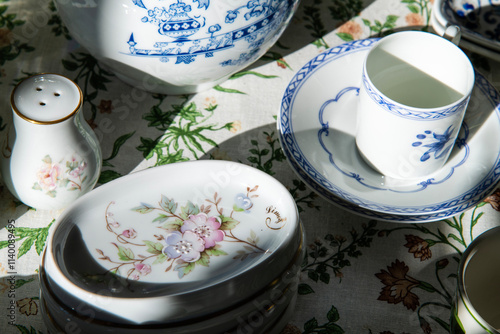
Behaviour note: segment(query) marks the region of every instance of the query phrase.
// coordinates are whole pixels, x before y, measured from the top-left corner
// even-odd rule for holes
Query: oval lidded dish
[[[256,296],[282,282],[284,273],[297,275],[302,249],[303,237],[296,205],[288,190],[274,178],[252,167],[227,161],[191,161],[158,167],[131,174],[99,187],[77,201],[58,218],[48,238],[41,269],[45,275],[46,285],[59,302],[69,308],[91,310],[94,319],[127,325],[156,324],[169,324],[217,314],[252,300]]]

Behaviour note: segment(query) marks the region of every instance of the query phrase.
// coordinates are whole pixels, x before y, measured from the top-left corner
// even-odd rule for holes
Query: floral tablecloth
[[[284,90],[296,72],[310,59],[329,48],[351,40],[382,36],[401,29],[429,29],[432,0],[303,0],[290,25],[278,43],[255,64],[208,91],[188,96],[166,96],[133,89],[119,80],[73,40],[66,30],[51,0],[0,0],[0,136],[11,119],[9,97],[13,87],[18,81],[34,73],[45,72],[60,73],[76,81],[83,90],[85,118],[95,131],[102,147],[104,162],[98,186],[132,172],[155,166],[197,159],[219,159],[240,162],[260,169],[282,182],[294,196],[307,234],[307,254],[302,265],[298,301],[294,314],[283,333],[416,333],[448,333],[451,305],[457,282],[456,273],[460,257],[468,244],[483,231],[500,224],[500,190],[464,214],[443,221],[421,224],[389,223],[362,218],[330,204],[301,182],[287,162],[278,140],[276,120]],[[0,183],[0,333],[47,333],[41,317],[37,271],[41,253],[51,226],[61,212],[36,210],[19,203]],[[500,88],[499,63],[466,50],[475,66],[496,88]],[[8,252],[8,238],[16,238],[15,256]]]

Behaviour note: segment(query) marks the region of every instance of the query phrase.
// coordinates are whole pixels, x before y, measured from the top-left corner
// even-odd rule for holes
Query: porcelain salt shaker
[[[2,145],[0,161],[3,181],[12,194],[25,204],[38,209],[58,210],[63,208],[94,187],[98,179],[102,163],[101,149],[95,134],[83,117],[82,106],[83,100],[81,91],[77,84],[65,77],[57,74],[38,74],[22,81],[12,90],[11,101],[13,120]]]

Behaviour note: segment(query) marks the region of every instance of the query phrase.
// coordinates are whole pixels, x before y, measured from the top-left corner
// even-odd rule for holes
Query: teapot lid
[[[78,85],[71,80],[63,76],[56,74],[47,73],[45,74],[40,74],[29,77],[20,82],[14,89],[11,96],[11,105],[14,112],[23,119],[36,124],[52,124],[61,122],[73,116],[79,109],[82,103],[82,93]]]

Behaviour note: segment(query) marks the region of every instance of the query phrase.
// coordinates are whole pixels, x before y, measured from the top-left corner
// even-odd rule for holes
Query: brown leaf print
[[[408,252],[413,254],[415,258],[420,258],[421,262],[431,258],[432,257],[432,253],[429,247],[429,243],[423,239],[417,236],[413,235],[406,235],[405,237],[407,242],[404,246],[408,248]]]
[[[0,29],[0,47],[4,47],[10,45],[12,41],[12,31],[9,29],[4,28]]]
[[[409,269],[404,262],[397,260],[387,267],[388,271],[383,270],[379,273],[375,274],[376,277],[380,279],[384,286],[377,300],[386,301],[391,304],[397,304],[402,302],[405,307],[414,311],[419,305],[419,299],[417,295],[411,292],[411,289],[419,285],[419,281],[407,275]]]
[[[497,188],[494,193],[487,197],[484,201],[485,202],[490,204],[494,210],[499,211],[500,211],[500,188]]]
[[[25,298],[16,302],[16,304],[19,308],[19,312],[26,315],[26,316],[35,315],[38,313],[38,306],[36,302],[31,298]]]
[[[432,333],[432,329],[430,325],[425,319],[421,318],[420,319],[420,326],[422,330],[425,334],[428,334]]]
[[[106,113],[111,114],[114,108],[111,100],[101,100],[99,105],[98,108],[101,114],[102,114]]]
[[[282,330],[281,334],[300,334],[302,333],[300,329],[296,326],[291,324],[287,324],[283,330]]]
[[[443,259],[439,261],[438,261],[436,265],[437,268],[439,269],[443,269],[447,267],[449,263],[449,260],[447,259]]]

